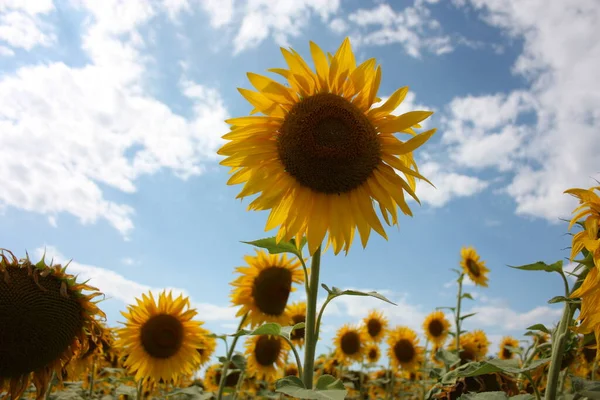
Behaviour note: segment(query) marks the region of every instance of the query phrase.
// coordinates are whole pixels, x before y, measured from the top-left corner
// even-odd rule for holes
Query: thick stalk
[[[235,336],[229,349],[227,353],[227,361],[223,363],[223,364],[219,386],[217,397],[217,400],[222,400],[223,393],[225,386],[226,377],[229,369],[229,365],[231,361],[235,347],[240,336]],[[240,331],[243,327],[247,317],[249,313],[246,313],[240,321],[238,328],[236,332]]]
[[[313,384],[314,362],[318,333],[318,326],[316,326],[316,317],[317,299],[319,287],[320,257],[321,259],[321,247],[319,247],[314,254],[311,261],[310,276],[310,282],[307,293],[307,308],[305,332],[305,355],[303,377],[303,381],[306,388],[312,389]]]
[[[455,322],[456,330],[455,343],[457,354],[460,355],[460,342],[461,322],[460,317],[461,307],[462,293],[462,289],[464,274],[461,274],[458,279],[458,287],[457,304],[455,312]]]
[[[570,323],[572,319],[575,310],[575,306],[566,301],[565,305],[563,315],[553,339],[554,343],[552,347],[551,361],[547,381],[547,386],[545,396],[545,400],[555,400],[557,397],[558,380],[563,356],[564,348]]]

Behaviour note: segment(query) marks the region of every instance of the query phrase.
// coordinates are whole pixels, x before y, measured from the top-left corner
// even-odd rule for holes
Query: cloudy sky
[[[399,306],[394,307],[360,298],[341,298],[333,303],[323,324],[322,351],[341,324],[358,322],[373,306],[384,310],[392,322],[419,329],[424,316],[436,307],[453,305],[456,287],[452,284],[461,246],[474,245],[491,270],[489,289],[466,288],[477,298],[465,305],[465,312],[477,312],[466,327],[485,329],[495,344],[503,334],[520,336],[529,324],[556,322],[561,311],[545,302],[563,290],[559,276],[516,271],[507,267],[541,260],[552,262],[568,256],[565,222],[576,203],[562,191],[570,187],[591,187],[600,176],[600,80],[600,4],[595,0],[399,0],[395,1],[317,0],[0,0],[0,246],[38,258],[44,249],[60,263],[73,258],[70,271],[88,279],[108,296],[103,304],[112,325],[123,320],[118,311],[144,291],[168,288],[188,293],[207,327],[218,333],[231,333],[236,323],[228,298],[234,269],[252,249],[238,241],[264,237],[265,213],[245,212],[248,203],[234,200],[240,187],[226,187],[227,169],[218,165],[217,150],[227,129],[224,119],[248,113],[251,108],[237,92],[237,87],[250,87],[245,74],[285,66],[279,47],[290,46],[307,57],[310,39],[332,53],[348,35],[360,61],[376,56],[382,67],[381,97],[389,96],[397,87],[410,86],[412,92],[397,112],[415,109],[435,110],[427,126],[440,128],[434,138],[415,154],[422,171],[438,188],[418,185],[422,206],[413,202],[414,218],[402,217],[399,228],[389,229],[389,242],[373,235],[366,250],[357,241],[348,256],[326,253],[322,263],[322,282],[340,287],[382,291]]]

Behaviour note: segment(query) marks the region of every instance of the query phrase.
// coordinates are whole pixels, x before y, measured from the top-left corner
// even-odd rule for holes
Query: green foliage
[[[540,331],[548,334],[552,333],[550,331],[545,325],[541,324],[535,324],[533,325],[528,327],[525,329],[535,331]]]
[[[373,297],[386,302],[393,305],[397,305],[388,299],[384,296],[378,293],[373,291],[369,292],[364,292],[353,290],[342,290],[338,288],[334,287],[330,289],[327,285],[323,284],[321,285],[328,293],[328,300],[332,300],[332,299],[343,295],[360,296],[366,296]]]
[[[244,336],[269,335],[280,336],[285,338],[289,340],[291,334],[294,330],[304,328],[306,323],[302,322],[291,326],[287,326],[283,327],[276,323],[267,323],[262,325],[254,330],[250,330],[242,329],[230,336]]]
[[[550,357],[544,359],[534,360],[526,368],[519,368],[519,361],[515,359],[508,360],[492,359],[483,361],[467,363],[449,372],[443,376],[441,381],[443,385],[450,384],[454,384],[459,377],[470,377],[499,372],[504,372],[514,374],[518,374],[533,370],[550,361]]]
[[[300,258],[302,258],[302,250],[305,245],[307,241],[304,237],[298,247],[294,239],[288,242],[283,240],[278,243],[277,244],[276,237],[270,237],[268,238],[260,239],[253,241],[246,242],[245,240],[241,242],[247,244],[257,247],[265,249],[271,254],[290,253],[295,255]]]
[[[470,393],[462,395],[458,400],[508,400],[506,399],[515,400],[534,400],[535,396],[528,394],[521,394],[514,396],[510,397],[504,392],[492,392],[474,393]]]
[[[276,392],[283,393],[296,398],[315,400],[344,400],[347,392],[342,381],[330,375],[322,375],[318,380],[315,386],[315,389],[307,389],[301,379],[292,375],[281,379],[276,382]]]
[[[563,262],[564,261],[560,260],[552,264],[548,264],[542,261],[539,261],[535,263],[519,266],[509,266],[509,267],[521,270],[530,271],[535,271],[556,272],[562,274],[563,268]]]

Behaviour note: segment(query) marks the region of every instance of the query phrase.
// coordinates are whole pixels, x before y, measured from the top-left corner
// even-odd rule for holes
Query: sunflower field
[[[209,332],[187,297],[164,290],[158,294],[147,292],[121,312],[125,321],[119,326],[107,326],[101,290],[69,273],[68,266],[0,250],[0,399],[103,399],[306,399],[329,400],[356,399],[547,399],[600,399],[597,343],[600,338],[600,240],[600,187],[565,191],[580,201],[566,230],[572,235],[570,260],[579,265],[571,272],[564,270],[562,261],[513,266],[524,274],[552,273],[564,283],[564,291],[549,301],[565,308],[557,325],[532,324],[525,333],[528,342],[507,336],[493,349],[484,330],[465,330],[462,323],[473,315],[462,312],[463,303],[478,300],[465,290],[465,279],[482,288],[487,287],[489,269],[474,247],[457,248],[461,262],[454,269],[457,290],[454,304],[441,304],[422,321],[421,331],[393,325],[380,310],[373,309],[360,320],[340,327],[324,355],[316,352],[326,307],[340,296],[364,296],[395,304],[379,293],[333,288],[319,282],[322,253],[349,253],[357,232],[363,247],[368,246],[371,230],[387,239],[385,226],[398,226],[400,215],[412,216],[406,196],[419,202],[416,181],[436,185],[420,173],[413,156],[436,133],[435,129],[423,131],[421,125],[433,112],[414,110],[398,116],[391,113],[406,98],[408,87],[399,88],[382,104],[377,96],[382,72],[374,58],[357,65],[350,41],[346,39],[333,55],[310,42],[313,70],[294,49],[281,49],[288,68],[269,70],[283,77],[284,84],[253,72],[247,75],[254,90],[240,89],[240,93],[254,108],[250,115],[229,119],[230,129],[218,154],[224,157],[221,164],[230,169],[229,185],[242,185],[238,198],[254,196],[247,209],[268,211],[266,230],[276,229],[276,236],[251,241],[243,265],[234,269],[230,298],[240,323],[232,332]],[[289,302],[294,290],[306,291],[306,301]],[[328,294],[322,305],[317,301],[319,292]],[[215,352],[220,341],[225,347],[223,355]]]

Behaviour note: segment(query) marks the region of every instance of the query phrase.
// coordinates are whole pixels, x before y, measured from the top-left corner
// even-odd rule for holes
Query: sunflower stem
[[[52,391],[54,385],[54,381],[56,378],[56,372],[54,371],[52,371],[51,379],[50,379],[46,392],[45,399],[48,400],[50,399],[50,395]]]
[[[95,379],[96,366],[95,359],[92,363],[92,366],[90,374],[90,384],[88,396],[90,400],[91,399],[93,398],[94,378]]]
[[[461,310],[462,290],[463,285],[464,273],[462,273],[459,277],[457,281],[458,283],[458,287],[457,304],[455,312],[455,323],[456,327],[455,344],[457,353],[460,357],[460,341],[461,323],[460,314]]]
[[[536,400],[541,400],[541,395],[538,388],[536,383],[534,383],[534,381],[530,373],[526,371],[525,375],[529,380],[531,384],[534,391],[535,397],[536,395]]]
[[[296,348],[295,347],[291,341],[291,340],[283,336],[281,336],[289,345],[295,357],[298,370],[298,374],[300,377],[303,376],[303,370],[300,358]]]
[[[217,396],[217,400],[222,400],[226,379],[227,373],[229,369],[229,365],[233,356],[233,353],[240,336],[235,336],[232,341],[232,343],[228,350],[227,355],[227,360],[223,363],[219,385],[218,393]],[[236,332],[239,332],[243,327],[247,317],[249,313],[246,313],[241,319],[238,327]]]
[[[310,279],[310,283],[307,289],[307,308],[305,332],[305,340],[306,344],[305,353],[303,377],[303,381],[306,388],[311,389],[313,385],[314,361],[319,328],[316,317],[317,300],[319,285],[320,260],[321,256],[321,247],[319,246],[315,252],[311,260]]]
[[[563,315],[554,335],[551,357],[551,361],[548,376],[548,381],[545,396],[545,400],[553,400],[557,398],[558,381],[567,336],[567,332],[575,310],[575,308],[571,303],[567,302],[565,304]]]
[[[142,400],[143,396],[143,378],[139,380],[137,388],[137,392],[136,399],[138,400]]]
[[[236,400],[239,393],[240,393],[242,384],[245,377],[245,375],[244,371],[241,371],[239,376],[238,381],[236,385],[236,389],[234,394],[232,400]]]

